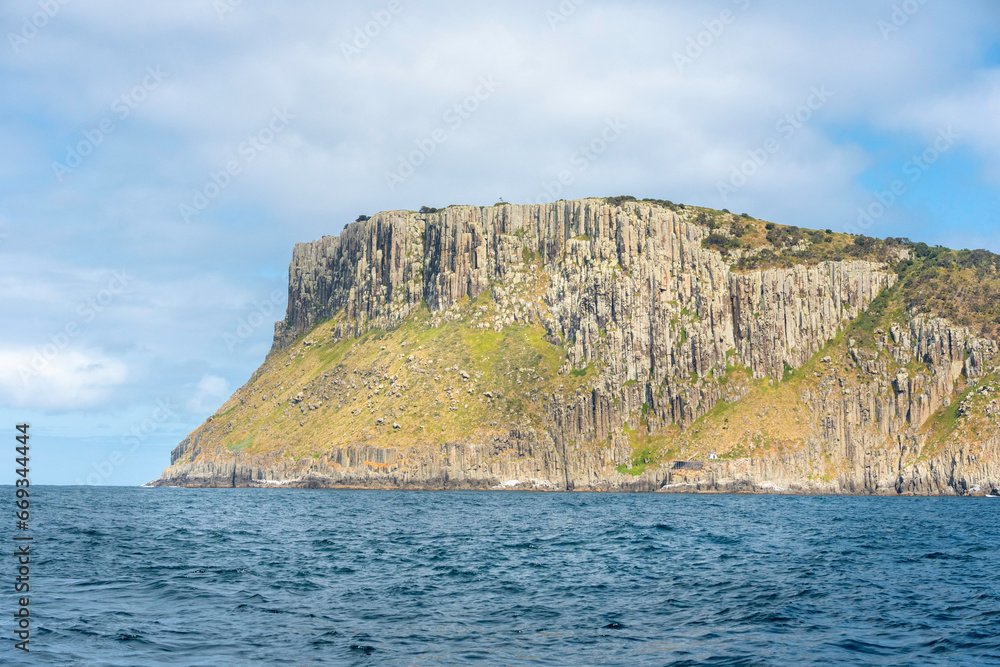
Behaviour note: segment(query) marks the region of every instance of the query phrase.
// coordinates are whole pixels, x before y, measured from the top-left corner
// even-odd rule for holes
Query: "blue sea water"
[[[12,664],[121,665],[426,665],[477,663],[487,665],[689,665],[1000,664],[1000,499],[884,498],[485,492],[428,492],[32,487],[34,554],[31,573],[32,651],[28,657],[13,649],[13,584],[0,583],[4,641],[0,663]],[[6,544],[11,545],[12,519],[0,528]],[[1,570],[13,581],[13,559]]]

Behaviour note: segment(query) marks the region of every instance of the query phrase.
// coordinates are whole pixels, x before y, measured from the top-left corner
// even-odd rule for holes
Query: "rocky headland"
[[[947,251],[900,239],[880,239],[776,225],[748,216],[661,201],[618,197],[536,205],[452,206],[439,210],[382,212],[349,225],[338,235],[294,246],[286,317],[275,326],[274,344],[262,366],[224,405],[178,445],[157,485],[433,489],[499,489],[952,495],[997,495],[1000,488],[1000,376],[995,313],[974,301],[998,283],[999,257],[983,251]]]

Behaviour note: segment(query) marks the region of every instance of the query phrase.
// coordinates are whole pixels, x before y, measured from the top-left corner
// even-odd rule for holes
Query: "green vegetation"
[[[662,461],[669,460],[677,455],[677,451],[669,447],[670,434],[680,431],[676,426],[670,427],[665,434],[651,436],[648,432],[648,424],[646,416],[652,409],[648,404],[643,404],[639,428],[633,430],[627,423],[623,429],[630,441],[632,448],[631,458],[628,465],[620,465],[615,468],[619,473],[635,476],[640,475],[648,469],[653,469],[659,466]]]
[[[750,454],[745,445],[738,445],[719,455],[718,458],[724,460],[730,460],[748,458]]]
[[[783,364],[783,377],[782,381],[787,382],[793,379],[795,371],[787,362]]]
[[[638,200],[635,197],[630,195],[620,195],[622,196],[605,197],[604,199],[605,203],[615,206],[620,206],[626,202],[634,202]]]
[[[673,210],[678,210],[686,208],[683,204],[676,204],[669,200],[656,199],[648,198],[641,199],[644,203],[648,203],[656,205]]]
[[[786,268],[799,264],[814,264],[824,261],[842,261],[856,259],[895,264],[895,258],[900,249],[906,247],[906,240],[893,238],[880,239],[864,236],[853,236],[849,234],[837,234],[830,231],[807,230],[792,226],[783,226],[772,223],[766,223],[763,236],[758,232],[750,233],[745,245],[756,251],[742,256],[734,266],[734,270],[750,270],[768,268]]]
[[[681,309],[681,316],[692,320],[696,322],[700,322],[701,318],[696,310],[693,311],[688,309],[686,306]]]
[[[893,324],[904,326],[908,320],[906,313],[906,305],[901,282],[897,282],[894,286],[883,291],[873,300],[868,309],[862,312],[835,340],[838,344],[844,338],[855,339],[859,347],[873,351],[877,350],[877,341],[887,334]],[[840,354],[847,354],[846,346],[838,345]],[[891,360],[891,355],[886,355],[887,360]]]
[[[923,429],[927,436],[927,440],[919,458],[924,459],[939,450],[942,445],[946,444],[949,439],[954,436],[959,424],[960,414],[960,406],[969,394],[972,388],[970,387],[953,399],[950,404],[941,408],[930,417],[924,425]]]
[[[619,465],[616,469],[619,473],[637,476],[643,473],[648,469],[655,468],[659,465],[662,455],[653,444],[647,444],[639,449],[634,451],[630,465]]]
[[[676,204],[669,200],[650,198],[644,198],[640,200],[633,196],[629,195],[620,195],[622,196],[604,197],[603,201],[608,204],[616,206],[620,206],[627,202],[639,202],[656,205],[675,211],[682,210],[686,208],[684,204]]]
[[[253,435],[246,437],[242,442],[232,442],[227,444],[226,447],[227,450],[233,453],[238,453],[243,450],[250,446],[253,442]]]
[[[978,335],[996,339],[1000,338],[1000,256],[985,250],[951,250],[940,247],[930,247],[923,243],[909,245],[914,257],[900,267],[908,306],[920,312],[937,314],[960,326],[968,326]]]
[[[730,250],[743,246],[738,238],[727,236],[719,233],[713,232],[703,239],[702,244],[703,248],[719,251],[725,255]]]
[[[331,443],[419,449],[471,437],[484,442],[514,427],[546,428],[540,397],[557,393],[572,393],[597,377],[600,368],[593,363],[560,376],[566,357],[565,347],[548,342],[541,324],[509,326],[495,332],[492,321],[501,315],[488,290],[475,299],[464,299],[453,309],[459,316],[451,321],[437,321],[425,307],[391,330],[370,329],[357,338],[337,339],[334,331],[346,320],[343,312],[321,324],[278,353],[268,357],[261,369],[207,422],[201,445],[206,452],[261,454],[281,453],[299,461],[329,450]],[[538,285],[522,284],[523,295],[535,300]]]

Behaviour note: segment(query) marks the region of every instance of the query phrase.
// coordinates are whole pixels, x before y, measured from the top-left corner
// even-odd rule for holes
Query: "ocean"
[[[14,650],[15,560],[8,556],[0,602],[5,610],[3,664],[78,665],[684,665],[1000,664],[1000,499],[484,492],[424,492],[319,490],[32,487],[31,654]],[[13,516],[0,528],[10,554],[14,529]],[[0,496],[13,501],[13,487],[0,487]]]

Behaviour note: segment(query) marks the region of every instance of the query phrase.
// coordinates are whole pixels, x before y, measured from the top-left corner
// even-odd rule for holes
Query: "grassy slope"
[[[542,396],[554,392],[571,392],[597,375],[594,367],[569,375],[557,374],[565,359],[565,350],[545,340],[541,325],[508,326],[496,333],[490,324],[497,308],[487,293],[474,300],[465,299],[455,310],[460,318],[436,326],[426,309],[408,318],[402,326],[390,331],[372,330],[359,338],[333,342],[330,334],[339,318],[321,324],[289,347],[271,356],[249,383],[236,392],[207,425],[212,435],[202,441],[206,451],[258,454],[279,452],[297,460],[346,444],[419,449],[472,436],[481,442],[515,424],[544,429]],[[300,392],[305,396],[294,402]]]

